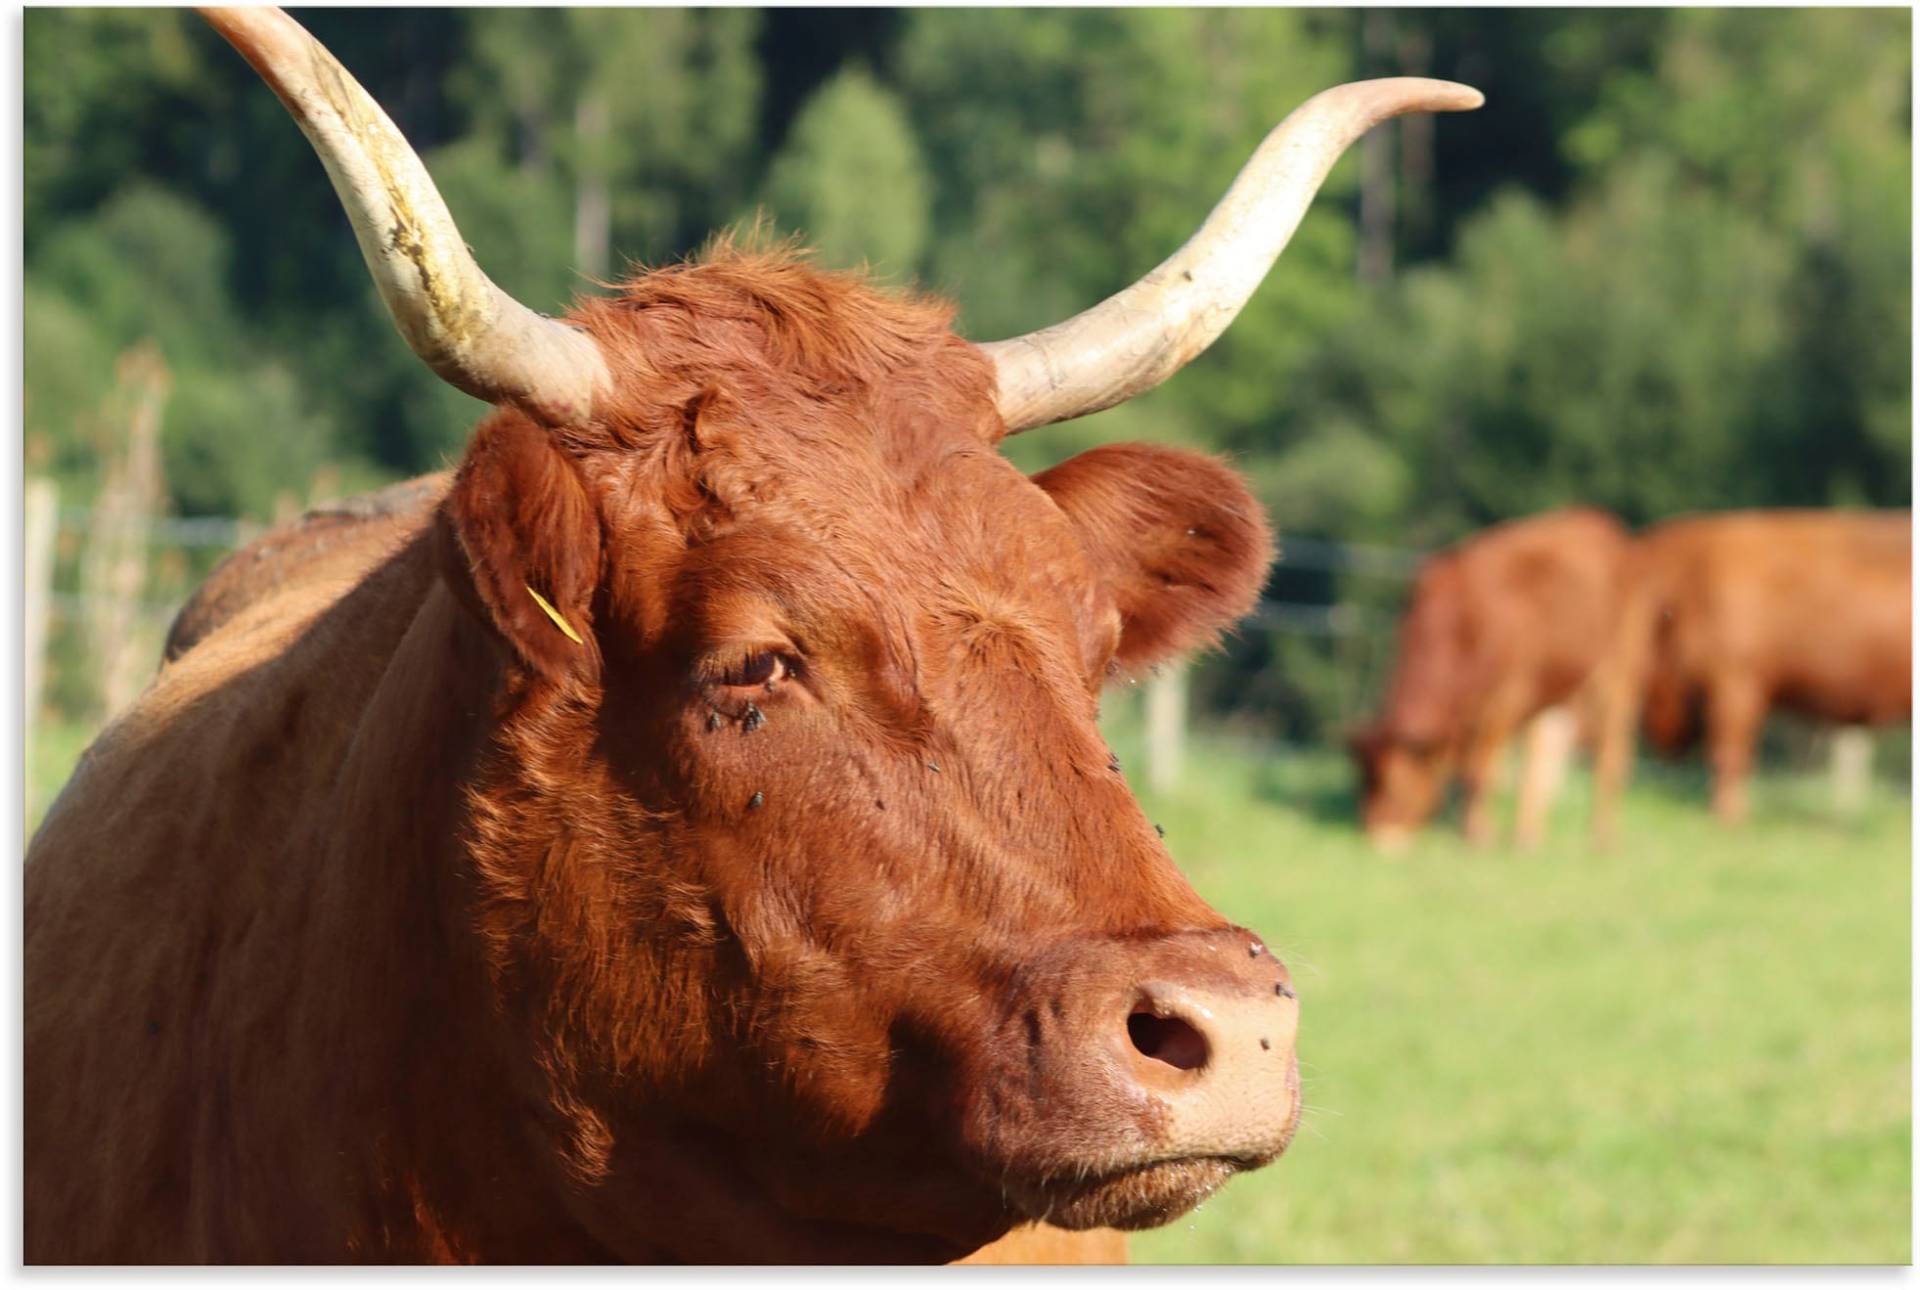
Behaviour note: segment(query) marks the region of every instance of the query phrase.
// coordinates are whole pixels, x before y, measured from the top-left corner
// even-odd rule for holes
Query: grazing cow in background
[[[1839,724],[1886,725],[1911,715],[1911,512],[1802,511],[1737,512],[1680,518],[1650,528],[1634,543],[1623,627],[1626,681],[1605,719],[1609,739],[1629,739],[1637,712],[1651,744],[1667,754],[1681,753],[1704,735],[1713,776],[1712,807],[1723,820],[1737,823],[1748,814],[1746,782],[1759,732],[1769,711],[1780,709]]]
[[[1295,999],[1284,966],[1192,892],[1114,768],[1095,721],[1103,683],[1209,642],[1254,602],[1270,559],[1268,528],[1240,478],[1207,457],[1143,444],[1097,448],[1027,479],[996,451],[1004,434],[1112,406],[1170,376],[1226,327],[1284,245],[1334,158],[1379,119],[1479,104],[1468,88],[1405,78],[1328,90],[1276,128],[1190,243],[1120,295],[1042,333],[980,346],[954,335],[947,306],[722,242],[697,262],[641,275],[551,321],[508,299],[478,270],[418,159],[353,79],[283,13],[251,8],[207,15],[275,90],[323,158],[387,305],[412,348],[448,381],[492,403],[455,472],[334,522],[321,518],[241,555],[182,618],[155,685],[92,746],[31,844],[25,878],[24,1238],[27,1261],[905,1261],[961,1258],[1033,1219],[1076,1229],[1163,1224],[1286,1147],[1299,1117]]]
[[[1455,775],[1465,786],[1465,835],[1477,842],[1491,841],[1496,833],[1489,795],[1497,756],[1523,724],[1535,719],[1517,815],[1516,838],[1525,847],[1540,842],[1553,778],[1544,761],[1569,741],[1566,717],[1550,711],[1612,675],[1602,664],[1616,628],[1628,534],[1616,519],[1595,509],[1573,508],[1495,526],[1424,562],[1400,626],[1398,656],[1379,717],[1350,737],[1362,780],[1361,805],[1364,828],[1382,847],[1397,848],[1434,812]],[[1618,749],[1602,748],[1603,774],[1625,764]]]

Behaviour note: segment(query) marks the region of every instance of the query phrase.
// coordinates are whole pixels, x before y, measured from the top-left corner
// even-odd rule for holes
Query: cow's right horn
[[[524,307],[490,281],[475,263],[423,164],[378,104],[307,31],[276,8],[202,8],[199,13],[248,61],[278,95],[317,152],[349,217],[365,260],[397,327],[416,354],[452,385],[487,402],[513,402],[551,424],[576,423],[591,416],[595,393],[609,381],[604,359],[589,336]]]
[[[1211,344],[1232,321],[1286,245],[1321,183],[1345,148],[1379,121],[1410,112],[1471,110],[1484,102],[1480,92],[1464,85],[1425,78],[1387,78],[1345,84],[1321,93],[1299,107],[1268,135],[1197,233],[1167,260],[1121,292],[1070,319],[1029,335],[983,345],[998,374],[1000,413],[1010,433],[1086,415],[1122,402],[1158,385]]]

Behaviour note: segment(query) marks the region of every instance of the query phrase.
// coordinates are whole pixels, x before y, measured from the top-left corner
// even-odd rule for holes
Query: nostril
[[[1141,1010],[1132,1013],[1127,1020],[1128,1033],[1135,1049],[1147,1058],[1162,1062],[1181,1070],[1194,1070],[1206,1065],[1210,1050],[1204,1036],[1193,1026],[1180,1018],[1158,1016],[1148,1011]]]

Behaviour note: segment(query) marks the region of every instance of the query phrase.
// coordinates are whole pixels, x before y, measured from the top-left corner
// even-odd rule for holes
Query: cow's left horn
[[[1409,112],[1472,110],[1484,102],[1481,92],[1461,84],[1422,78],[1387,78],[1350,83],[1325,91],[1300,106],[1268,135],[1197,233],[1172,256],[1135,283],[1096,306],[1044,330],[982,346],[997,368],[1000,413],[1010,433],[1085,415],[1116,405],[1158,385],[1207,348],[1229,325],[1285,247],[1332,165],[1352,142],[1378,122]]]
[[[575,423],[590,417],[595,393],[609,381],[604,359],[589,336],[524,307],[490,281],[475,263],[423,164],[379,105],[312,36],[284,12],[273,8],[203,8],[199,12],[261,75],[286,106],[318,154],[349,217],[365,260],[397,327],[416,354],[452,385],[487,402],[513,401],[551,424]]]

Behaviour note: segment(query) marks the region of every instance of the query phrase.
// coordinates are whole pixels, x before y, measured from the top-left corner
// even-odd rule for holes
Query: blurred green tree
[[[331,421],[315,411],[295,373],[252,338],[224,288],[230,248],[218,225],[197,205],[157,187],[138,182],[121,188],[90,218],[65,224],[46,235],[26,282],[27,436],[50,445],[50,465],[68,496],[86,497],[98,482],[96,409],[112,382],[114,356],[142,339],[153,339],[174,374],[174,390],[162,434],[163,461],[174,508],[183,513],[270,515],[276,493],[290,488],[303,490],[316,467],[337,452]]]
[[[29,256],[61,211],[97,204],[142,168],[146,157],[179,128],[183,104],[202,99],[206,73],[201,47],[189,35],[198,22],[183,10],[96,9],[29,10],[23,14],[22,107],[24,236]]]
[[[650,263],[687,253],[736,212],[752,188],[760,150],[756,130],[762,73],[754,51],[761,16],[751,10],[486,9],[470,13],[472,57],[450,76],[448,87],[500,164],[568,193],[573,252],[563,260],[547,262],[546,275],[578,271],[591,279],[619,270],[626,256]]]
[[[1784,355],[1764,373],[1768,391],[1748,431],[1749,452],[1771,495],[1781,500],[1892,504],[1907,501],[1911,454],[1911,12],[1901,10],[1678,10],[1652,67],[1610,79],[1596,109],[1568,134],[1568,151],[1589,173],[1602,174],[1636,151],[1671,155],[1691,182],[1719,193],[1790,242],[1791,282],[1778,305],[1788,335]]]
[[[767,175],[762,201],[779,226],[798,230],[826,267],[847,268],[868,266],[881,275],[904,279],[918,266],[929,236],[929,182],[917,142],[899,99],[861,66],[842,69],[805,103]]]
[[[1290,410],[1315,435],[1334,427],[1367,426],[1404,461],[1414,482],[1402,514],[1354,505],[1337,531],[1432,545],[1498,519],[1577,502],[1605,505],[1637,523],[1701,505],[1763,504],[1771,499],[1754,472],[1745,436],[1765,395],[1763,375],[1783,355],[1782,297],[1791,267],[1785,244],[1723,198],[1677,184],[1669,166],[1653,159],[1615,172],[1606,188],[1558,222],[1535,198],[1510,192],[1464,229],[1455,264],[1412,271],[1383,305],[1337,335]]]

